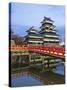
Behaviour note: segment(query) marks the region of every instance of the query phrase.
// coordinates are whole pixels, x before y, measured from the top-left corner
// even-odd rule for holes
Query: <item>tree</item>
[[[19,36],[16,36],[14,39],[16,45],[20,45],[24,44],[24,38]]]

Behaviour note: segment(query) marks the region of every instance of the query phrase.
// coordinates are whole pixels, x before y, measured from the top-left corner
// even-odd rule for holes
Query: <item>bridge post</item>
[[[42,66],[44,71],[45,66],[45,57],[43,56],[41,56],[42,62]],[[49,72],[50,70],[50,65],[49,67],[50,61],[48,60],[50,60],[49,56],[46,60],[47,60],[47,67],[46,67]]]
[[[18,64],[22,63],[22,57],[21,59],[22,56],[20,54],[19,58],[18,62],[20,63]]]
[[[19,57],[18,55],[16,61],[17,61],[18,67],[20,67],[21,59],[20,55]]]
[[[49,65],[50,61],[49,63],[49,57],[48,59],[47,62],[48,60],[47,65],[48,71],[50,71],[50,66]]]
[[[44,56],[42,54],[41,58],[42,62],[42,67],[44,71]]]
[[[31,62],[31,54],[29,54],[29,62]]]
[[[16,61],[16,57],[12,55],[11,56],[11,64],[15,63]]]

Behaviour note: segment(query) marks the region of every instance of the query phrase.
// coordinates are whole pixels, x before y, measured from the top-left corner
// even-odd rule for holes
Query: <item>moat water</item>
[[[65,72],[64,68],[65,69],[63,64],[59,65],[56,67],[56,68],[49,72],[40,73],[38,70],[31,70],[33,69],[29,70],[22,70],[17,72],[13,74],[12,73],[12,77],[11,80],[12,78],[11,83],[12,87],[18,87],[22,86],[20,87],[25,86],[35,86],[48,85],[60,84],[64,84],[65,82],[65,77],[64,73],[65,75],[64,70]]]

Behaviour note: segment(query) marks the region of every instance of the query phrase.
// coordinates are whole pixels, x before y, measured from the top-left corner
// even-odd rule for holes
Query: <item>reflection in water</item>
[[[38,85],[42,85],[43,83],[35,79],[31,76],[27,75],[23,75],[23,76],[18,77],[12,80],[12,86],[31,86],[36,85],[34,86]]]
[[[39,75],[37,79],[37,75],[33,75],[35,74],[29,71],[30,70],[26,70],[24,71],[23,69],[23,71],[15,73],[16,74],[12,74],[12,86],[31,86],[35,85],[33,86],[39,85],[43,85],[43,84],[42,80],[39,79]]]
[[[60,65],[58,65],[54,70],[53,68],[53,72],[63,75],[65,74],[64,65],[62,64]]]
[[[59,74],[56,74],[52,72],[47,72],[41,73],[38,71],[34,69],[30,69],[24,70],[17,72],[14,74],[12,74],[12,82],[11,80],[12,84],[13,87],[24,86],[32,86],[41,85],[45,85],[58,84],[64,84],[65,83],[65,79],[64,76],[61,75],[63,73],[60,73],[64,71],[63,65],[61,65],[55,69],[55,73],[57,69],[58,70],[57,73],[58,73],[59,70],[60,76]],[[53,71],[54,71],[54,70],[53,69]]]

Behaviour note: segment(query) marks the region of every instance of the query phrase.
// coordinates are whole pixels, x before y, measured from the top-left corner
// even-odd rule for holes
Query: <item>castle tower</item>
[[[43,36],[43,44],[46,45],[59,45],[59,36],[56,31],[55,28],[54,21],[47,17],[44,17],[43,21],[41,22],[42,24],[41,28],[40,26],[41,29],[39,33]]]
[[[38,33],[38,31],[33,28],[35,27],[31,27],[28,31],[27,29],[27,33],[28,33],[26,37],[26,40],[24,40],[28,43],[26,44],[38,45],[42,45],[43,43],[42,38]]]

